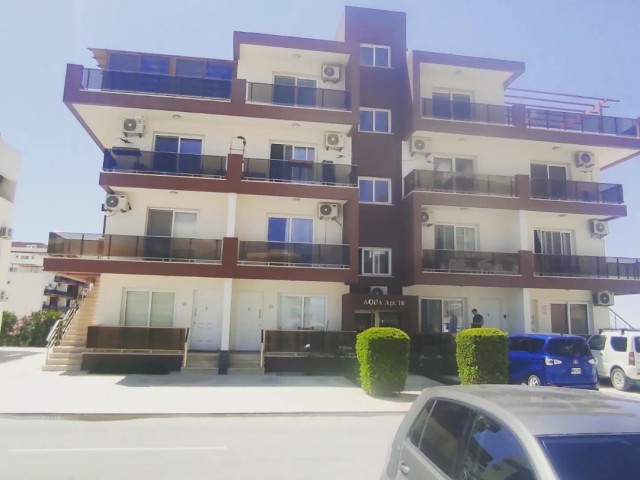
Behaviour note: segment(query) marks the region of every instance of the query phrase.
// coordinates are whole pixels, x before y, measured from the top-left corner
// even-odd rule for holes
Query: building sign
[[[379,296],[367,297],[369,296],[357,300],[355,307],[356,309],[379,310],[404,309],[407,305],[405,299],[401,297]]]

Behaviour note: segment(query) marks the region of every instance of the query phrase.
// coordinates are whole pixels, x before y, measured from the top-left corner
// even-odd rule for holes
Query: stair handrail
[[[51,350],[56,346],[58,346],[72,321],[79,308],[77,303],[69,309],[62,318],[58,320],[50,331],[47,337],[47,360]]]
[[[186,368],[187,363],[188,351],[188,347],[189,333],[190,329],[186,327],[185,339],[184,346],[183,363],[182,368]]]
[[[613,322],[613,328],[619,328],[618,325],[618,321],[622,323],[623,327],[621,328],[635,329],[635,327],[630,324],[622,317],[613,310],[614,309],[609,308],[610,318],[610,323]]]

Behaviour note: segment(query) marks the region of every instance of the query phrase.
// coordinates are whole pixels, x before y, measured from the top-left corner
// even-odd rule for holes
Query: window
[[[363,203],[391,204],[391,197],[390,193],[391,189],[391,180],[387,179],[366,177],[359,177],[358,181],[359,193],[359,201]]]
[[[315,147],[301,145],[289,144],[271,143],[270,159],[293,161],[306,161],[311,162],[315,161]]]
[[[414,446],[419,447],[423,432],[431,410],[435,403],[435,399],[430,399],[427,403],[414,422],[409,431],[409,440]]]
[[[615,336],[617,337],[611,337],[610,343],[613,350],[619,352],[626,352],[627,350],[627,338],[625,337],[619,337]]]
[[[127,291],[126,294],[124,318],[124,326],[153,327],[173,327],[175,299],[175,293],[169,292],[131,291]]]
[[[121,53],[111,53],[109,56],[109,70],[120,71],[135,72],[139,71],[140,67],[140,55]]]
[[[176,59],[176,75],[181,76],[198,77],[203,78],[205,73],[205,68],[206,62],[202,61],[186,59]]]
[[[154,56],[142,55],[140,58],[140,72],[145,73],[162,74],[169,75],[169,57],[158,56]]]
[[[304,218],[276,217],[269,217],[268,222],[268,241],[273,242],[309,243],[313,243],[313,220]]]
[[[192,212],[154,209],[149,209],[147,216],[147,228],[146,235],[151,236],[189,238],[195,238],[197,233],[197,212]]]
[[[536,476],[526,453],[515,435],[502,425],[483,414],[477,414],[463,458],[461,478],[484,480],[498,478],[512,478],[520,480],[534,480]]]
[[[296,144],[271,143],[270,159],[277,161],[269,163],[269,177],[273,180],[287,180],[297,182],[310,182],[315,180],[313,163],[316,158],[316,147]]]
[[[287,105],[310,106],[316,106],[316,80],[310,79],[297,78],[292,76],[278,75],[274,75],[273,98],[273,103]]]
[[[279,314],[278,325],[280,330],[297,330],[301,329],[326,330],[326,298],[318,296],[294,295],[281,295],[279,299]]]
[[[391,275],[391,249],[361,248],[359,249],[360,265],[359,271],[361,275]]]
[[[372,66],[388,68],[390,67],[390,47],[386,46],[363,44],[360,48],[360,63],[364,66]]]
[[[164,173],[178,173],[197,174],[202,172],[202,139],[191,138],[187,138],[176,136],[156,136],[154,149],[152,170]]]
[[[534,230],[534,252],[539,254],[552,255],[572,255],[571,240],[571,232],[553,231]]]
[[[420,306],[420,333],[439,333],[448,330],[451,323],[456,323],[456,329],[464,326],[464,299],[421,299]]]
[[[432,97],[433,118],[438,118],[462,120],[472,120],[471,109],[471,95],[467,93],[437,92],[433,92]]]
[[[606,337],[602,335],[595,335],[588,340],[588,345],[591,350],[604,350],[605,347]]]
[[[539,198],[562,199],[567,199],[567,167],[563,165],[551,165],[539,163],[531,163],[530,168],[532,191],[532,195]]]
[[[439,249],[465,251],[476,251],[476,231],[475,227],[467,227],[451,225],[435,225],[434,233],[435,237],[435,248]]]
[[[391,131],[391,122],[390,118],[391,114],[389,110],[361,108],[360,113],[360,120],[359,131],[367,132],[390,133]]]

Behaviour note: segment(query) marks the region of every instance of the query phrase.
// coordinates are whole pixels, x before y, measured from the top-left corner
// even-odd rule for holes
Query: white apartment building
[[[0,137],[0,310],[6,310],[8,272],[11,255],[11,239],[13,235],[13,222],[15,206],[15,197],[21,159],[19,153]]]

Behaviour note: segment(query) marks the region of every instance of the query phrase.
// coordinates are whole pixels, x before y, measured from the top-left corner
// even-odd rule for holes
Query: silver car
[[[640,401],[596,392],[547,387],[532,387],[509,385],[478,385],[429,388],[423,391],[404,418],[392,443],[382,479],[533,480],[591,480],[640,478]]]

